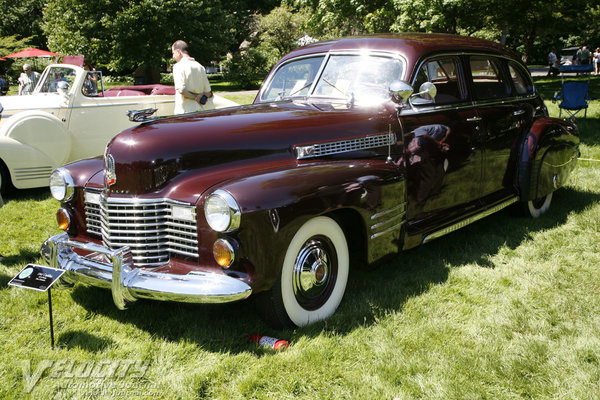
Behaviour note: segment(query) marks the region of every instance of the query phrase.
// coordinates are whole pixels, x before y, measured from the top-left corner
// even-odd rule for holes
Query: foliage
[[[232,41],[233,19],[229,17],[220,0],[192,0],[184,2],[177,2],[158,0],[146,0],[142,1],[122,0],[115,1],[103,0],[92,2],[81,0],[49,0],[44,10],[44,29],[48,37],[49,48],[64,54],[82,54],[97,66],[103,66],[115,71],[130,71],[142,65],[150,66],[155,68],[164,67],[171,56],[170,46],[176,39],[184,39],[190,46],[190,53],[201,62],[205,64],[225,54]]]
[[[522,53],[526,60],[544,63],[549,49],[584,44],[600,44],[600,26],[597,22],[600,15],[600,7],[596,0],[538,0],[526,2],[521,0],[379,0],[375,1],[359,0],[288,0],[287,3],[310,8],[313,12],[310,22],[310,34],[323,39],[348,35],[394,32],[439,32],[482,37],[501,42]]]
[[[17,39],[15,35],[4,37],[0,36],[0,55],[8,55],[22,50],[30,46],[30,38]],[[22,63],[19,63],[17,59],[7,59],[4,61],[0,62],[0,74],[4,74],[9,73],[8,71],[12,70],[13,72],[18,70],[20,71]],[[16,63],[14,62],[17,61],[16,65],[12,65]]]
[[[224,63],[227,69],[225,74],[225,78],[245,88],[253,88],[258,87],[269,70],[269,66],[267,62],[268,58],[260,49],[250,48],[243,52],[239,52],[235,53],[229,58]]]
[[[0,37],[14,37],[20,39],[28,38],[28,40],[32,46],[44,48],[46,45],[46,38],[43,32],[41,24],[41,16],[45,1],[43,0],[0,0]],[[0,56],[5,55],[10,53],[0,53]]]
[[[309,22],[310,14],[308,9],[298,12],[290,6],[285,5],[275,8],[265,16],[257,16],[253,24],[255,32],[249,39],[247,48],[241,48],[227,60],[226,65],[228,69],[227,78],[247,88],[255,87],[263,80],[270,69],[279,59],[290,51],[299,46],[298,42],[306,33],[306,26]]]

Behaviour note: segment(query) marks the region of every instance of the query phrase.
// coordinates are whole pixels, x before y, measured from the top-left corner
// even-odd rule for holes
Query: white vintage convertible
[[[110,139],[123,130],[138,123],[130,121],[126,114],[131,110],[157,108],[155,116],[172,115],[174,106],[174,87],[160,85],[149,85],[120,87],[104,90],[101,71],[87,71],[78,66],[66,64],[52,64],[45,69],[32,95],[26,96],[4,96],[0,98],[0,105],[3,109],[0,115],[0,193],[10,182],[18,189],[47,186],[50,174],[56,167],[75,160],[101,155]],[[238,104],[216,95],[213,104],[218,108]]]

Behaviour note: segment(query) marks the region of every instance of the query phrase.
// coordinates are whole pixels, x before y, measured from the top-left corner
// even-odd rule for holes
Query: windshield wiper
[[[285,97],[290,97],[294,96],[297,93],[311,86],[313,82],[314,81],[311,81],[304,85],[300,88],[291,93],[287,96]]]
[[[327,80],[328,79],[322,78],[322,82],[323,81],[338,91],[343,95],[346,96],[347,94],[343,91],[340,89],[335,85]]]

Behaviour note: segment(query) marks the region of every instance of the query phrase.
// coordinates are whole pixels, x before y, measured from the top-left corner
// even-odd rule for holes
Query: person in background
[[[213,94],[206,73],[205,68],[191,57],[188,52],[188,46],[186,42],[179,40],[172,44],[172,55],[176,62],[173,68],[174,85],[176,90],[174,114],[180,114],[200,111],[214,108],[213,99]]]
[[[593,54],[593,60],[592,58],[593,66],[593,70],[595,75],[597,75],[599,74],[600,64],[600,47],[597,47]]]
[[[20,75],[18,79],[18,95],[28,95],[32,93],[40,77],[40,73],[32,71],[30,64],[23,64],[23,71]]]
[[[585,46],[582,46],[580,61],[581,61],[580,64],[585,65],[590,64],[591,55],[590,51],[587,46],[588,45],[583,45]]]
[[[556,67],[558,60],[555,49],[552,49],[548,55],[548,62],[549,68],[547,76],[551,76],[552,75],[556,76],[558,74],[558,70]]]
[[[9,89],[9,83],[6,77],[2,75],[0,75],[0,96],[6,95]]]

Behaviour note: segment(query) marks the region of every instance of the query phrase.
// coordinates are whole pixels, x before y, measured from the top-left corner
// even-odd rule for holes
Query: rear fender
[[[44,158],[51,160],[52,167],[64,164],[67,160],[71,147],[71,138],[64,123],[53,115],[47,112],[36,110],[32,111],[23,111],[13,116],[4,122],[0,131],[0,136],[4,136],[31,148],[44,155]],[[32,159],[27,160],[30,164],[35,165],[39,162],[34,158]]]
[[[518,165],[518,183],[521,201],[529,201],[546,196],[565,184],[576,165],[576,161],[579,156],[579,143],[578,130],[572,122],[554,118],[544,117],[536,120],[521,142]]]

